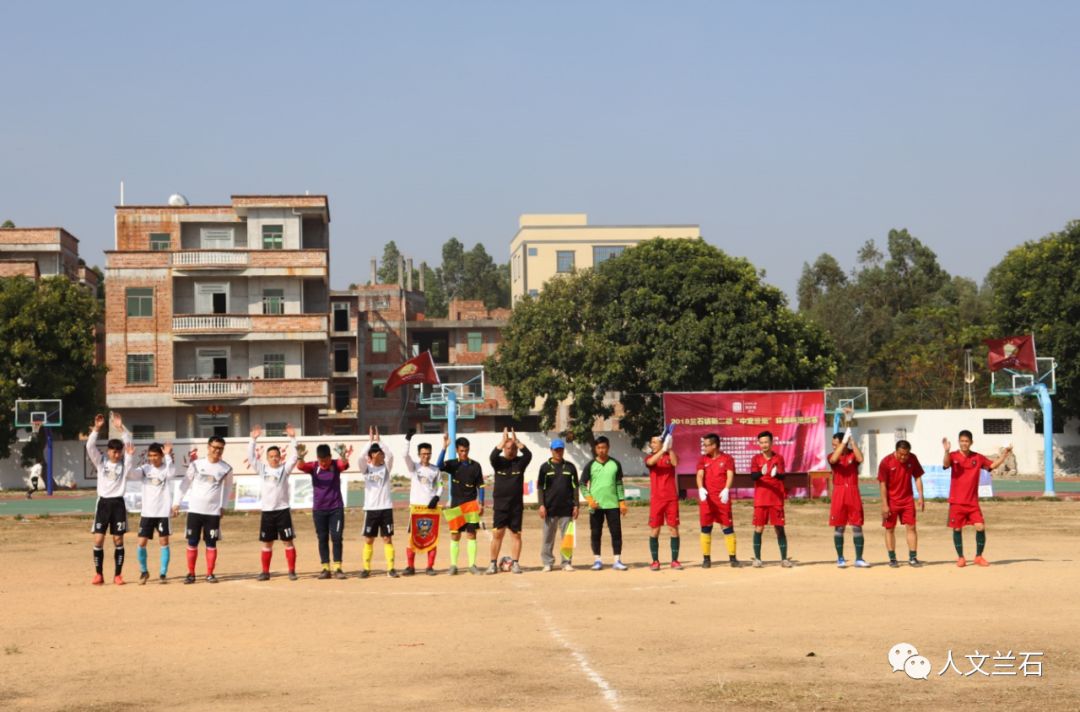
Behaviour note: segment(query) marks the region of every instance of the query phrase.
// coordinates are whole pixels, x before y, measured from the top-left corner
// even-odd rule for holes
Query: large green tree
[[[607,394],[617,392],[624,411],[620,425],[639,443],[661,428],[663,391],[815,388],[829,384],[835,372],[831,350],[823,331],[789,309],[783,292],[762,282],[760,274],[748,261],[730,256],[700,240],[655,240],[641,244],[591,270],[583,270],[548,281],[538,298],[525,298],[516,305],[497,354],[487,361],[491,380],[504,388],[516,414],[521,417],[531,409],[537,396],[545,397],[541,413],[541,427],[553,428],[559,403],[570,398],[571,431],[579,438],[589,437],[596,417],[610,417],[615,410]]]
[[[1055,418],[1080,417],[1080,277],[1080,221],[1072,221],[1062,231],[1050,234],[1037,241],[1030,241],[1008,252],[1001,262],[991,270],[987,281],[991,289],[996,337],[1033,333],[1038,353],[1043,356],[1051,356],[1057,359],[1056,379],[1058,392],[1055,398]]]
[[[21,398],[63,398],[64,425],[60,432],[64,437],[74,437],[89,424],[105,399],[101,390],[103,366],[95,365],[95,328],[100,318],[100,308],[95,296],[65,278],[53,278],[36,281],[17,277],[0,279],[0,375],[0,458],[9,457],[17,435],[13,421],[15,400]],[[40,443],[32,442],[23,448],[23,458],[40,451]]]
[[[441,248],[441,264],[435,267],[428,266],[424,272],[425,292],[427,303],[426,314],[431,317],[440,318],[447,316],[449,301],[455,299],[480,300],[489,308],[508,307],[510,303],[509,264],[497,264],[489,254],[483,244],[478,243],[468,250],[458,238],[452,236]],[[401,253],[393,240],[384,245],[383,257],[378,270],[380,283],[397,283],[397,261]],[[420,267],[416,264],[413,271],[413,283],[415,288],[419,288]]]
[[[989,332],[988,294],[969,279],[950,276],[939,264],[935,253],[906,230],[890,230],[884,254],[871,239],[857,253],[855,269],[846,274],[834,256],[824,254],[805,266],[797,289],[800,312],[824,328],[835,346],[839,368],[836,386],[868,386],[873,409],[924,407],[957,407],[963,405],[965,349],[971,348],[978,359],[986,354],[980,342]],[[982,370],[976,368],[976,402],[988,402],[988,378]]]

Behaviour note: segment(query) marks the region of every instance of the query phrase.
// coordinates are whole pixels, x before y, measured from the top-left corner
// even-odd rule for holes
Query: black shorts
[[[279,510],[263,511],[261,515],[259,542],[271,542],[279,539],[283,541],[292,541],[295,537],[290,508]]]
[[[451,533],[471,533],[475,534],[479,529],[479,524],[475,523],[467,522],[458,529],[451,529]]]
[[[188,546],[197,547],[200,537],[204,540],[207,546],[211,548],[215,548],[220,532],[220,515],[209,515],[189,512],[187,517],[186,534]]]
[[[375,537],[379,536],[392,537],[394,532],[393,513],[393,509],[385,509],[381,510],[370,510],[365,512],[365,519],[363,531],[363,537]]]
[[[171,535],[170,519],[167,517],[141,517],[139,524],[138,537],[148,539],[152,539],[155,531],[162,537],[167,537]]]
[[[493,528],[497,529],[504,528],[509,528],[511,532],[518,533],[522,530],[523,511],[524,509],[523,503],[517,502],[506,504],[496,504],[493,510]]]
[[[111,497],[109,498],[98,498],[97,503],[94,523],[92,529],[92,533],[99,534],[109,533],[113,535],[122,535],[127,532],[126,505],[123,497]]]

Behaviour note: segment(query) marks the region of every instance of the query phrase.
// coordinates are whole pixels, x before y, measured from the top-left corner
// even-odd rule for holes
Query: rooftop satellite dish
[[[189,203],[186,197],[179,193],[175,193],[170,196],[167,203],[171,206],[177,207],[188,206]]]

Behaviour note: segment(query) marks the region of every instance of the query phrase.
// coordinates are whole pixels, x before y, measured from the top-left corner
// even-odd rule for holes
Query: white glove
[[[1005,443],[1003,447],[1007,450],[1011,450],[1013,446],[1011,441]]]
[[[846,445],[851,442],[852,436],[852,432],[850,427],[845,429],[844,437],[843,440],[843,444]]]
[[[729,489],[725,487],[720,494],[720,499],[723,504],[727,504],[729,501]]]
[[[768,471],[768,464],[767,462],[762,466],[761,473],[764,477],[765,476],[769,474]]]
[[[670,433],[663,439],[662,450],[664,452],[670,451],[672,444],[672,437]]]
[[[700,487],[698,491],[699,495],[699,499],[701,502],[705,502],[707,498],[708,494],[707,490],[703,487]]]
[[[774,466],[770,474],[771,477],[776,478],[778,473],[778,470],[776,466]]]

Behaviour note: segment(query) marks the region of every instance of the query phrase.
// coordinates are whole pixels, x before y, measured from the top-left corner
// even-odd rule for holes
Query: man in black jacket
[[[532,458],[531,452],[518,440],[515,431],[504,428],[502,442],[492,452],[490,459],[493,470],[493,537],[490,550],[491,560],[486,573],[493,574],[498,573],[498,559],[506,529],[511,531],[511,572],[517,574],[523,573],[518,563],[522,545],[521,536],[523,505],[524,473]]]
[[[557,531],[561,542],[571,521],[577,519],[579,506],[578,491],[578,473],[574,464],[564,459],[565,445],[562,439],[554,439],[550,445],[552,456],[540,466],[537,482],[538,499],[540,504],[539,515],[543,523],[543,539],[540,553],[544,572],[552,571],[554,563],[553,549]],[[571,559],[562,555],[562,570],[573,571]]]

